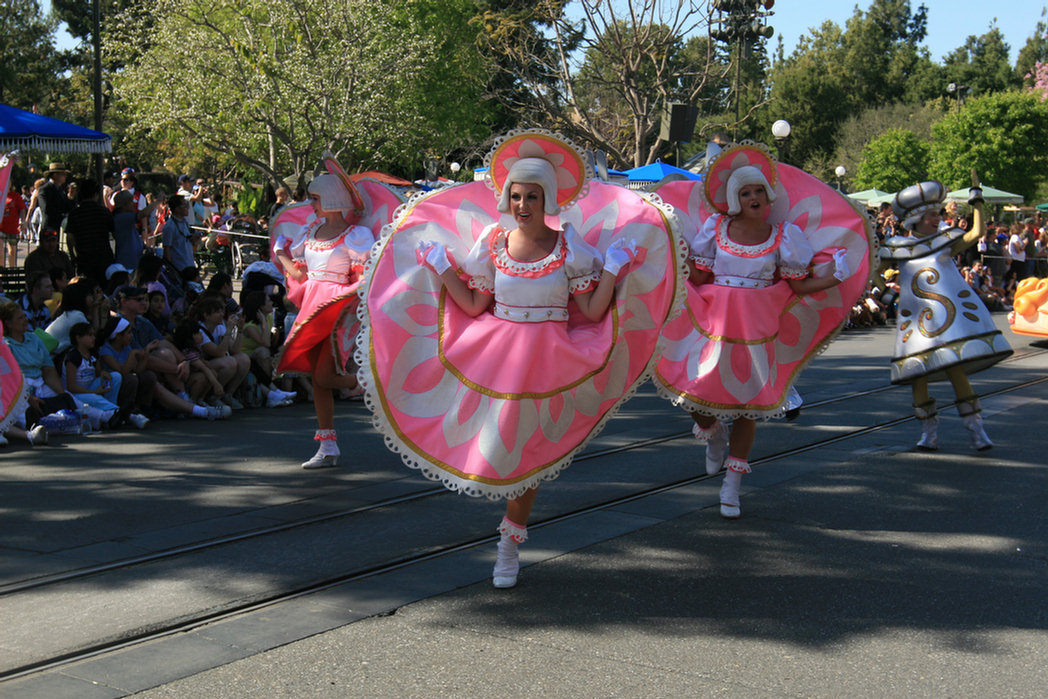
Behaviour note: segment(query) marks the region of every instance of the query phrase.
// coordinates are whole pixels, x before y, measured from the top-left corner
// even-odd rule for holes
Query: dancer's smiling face
[[[510,211],[519,226],[524,227],[535,222],[544,223],[544,193],[541,185],[529,183],[513,183],[510,187]]]

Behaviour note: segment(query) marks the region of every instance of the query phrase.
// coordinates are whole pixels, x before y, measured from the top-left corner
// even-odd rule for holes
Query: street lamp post
[[[788,142],[791,131],[791,126],[787,120],[779,119],[772,124],[771,131],[776,140],[780,163],[787,163],[788,151]]]
[[[847,171],[844,165],[838,165],[835,170],[835,173],[837,181],[837,191],[843,194],[842,183],[842,178],[846,175]]]
[[[712,0],[712,8],[718,14],[711,20],[711,26],[716,23],[720,28],[711,30],[710,35],[714,40],[722,41],[730,45],[734,42],[736,51],[733,93],[735,113],[735,120],[732,131],[733,140],[737,140],[737,131],[740,120],[740,104],[741,66],[751,44],[762,39],[770,38],[774,33],[774,28],[766,23],[767,17],[774,14],[771,10],[776,0]]]
[[[962,85],[952,82],[947,85],[947,91],[952,94],[956,93],[957,107],[959,113],[962,105],[963,98],[962,96],[964,91],[970,91],[969,86]]]

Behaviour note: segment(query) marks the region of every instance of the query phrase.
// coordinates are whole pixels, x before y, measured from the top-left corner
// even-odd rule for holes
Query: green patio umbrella
[[[875,188],[853,193],[846,195],[850,198],[861,202],[868,207],[875,207],[885,202],[890,203],[895,197],[895,193],[885,192]]]
[[[1024,202],[1024,198],[1020,195],[1009,193],[983,184],[982,188],[983,194],[983,198],[987,204],[993,205],[1014,204],[1020,204]],[[949,192],[946,197],[946,201],[967,202],[969,195],[969,191],[967,187]]]

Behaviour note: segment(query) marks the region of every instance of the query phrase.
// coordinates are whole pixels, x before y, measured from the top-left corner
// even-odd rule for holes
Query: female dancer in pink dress
[[[681,288],[678,282],[684,263],[671,208],[619,186],[588,182],[588,165],[575,148],[559,136],[543,132],[516,132],[498,141],[489,158],[494,201],[482,182],[462,185],[406,203],[373,253],[364,284],[363,328],[358,361],[367,402],[387,443],[410,466],[462,493],[507,499],[492,584],[501,588],[515,586],[519,570],[518,545],[527,539],[527,523],[540,481],[554,478],[601,428],[649,372],[661,324],[668,318]]]
[[[294,239],[279,238],[275,252],[288,281],[288,297],[300,310],[282,350],[276,373],[294,372],[311,373],[313,382],[313,397],[318,425],[314,438],[320,444],[317,453],[301,465],[305,470],[335,466],[340,453],[334,427],[334,391],[355,388],[358,384],[351,366],[353,339],[359,327],[355,314],[359,299],[356,293],[361,272],[375,238],[372,231],[356,223],[364,211],[363,201],[350,180],[333,174],[323,174],[313,179],[307,188],[316,218],[302,229]]]
[[[706,200],[701,208],[687,202],[689,192],[659,189],[660,196],[705,219],[690,240],[691,263],[688,311],[662,330],[667,344],[656,370],[655,384],[662,394],[691,411],[696,439],[707,445],[706,468],[711,475],[727,468],[720,494],[720,514],[727,519],[740,517],[739,489],[742,474],[751,472],[748,460],[755,437],[756,419],[781,415],[790,386],[804,365],[836,332],[865,283],[869,270],[869,229],[864,217],[847,203],[836,219],[820,197],[844,199],[801,171],[788,168],[798,186],[792,195],[777,182],[777,168],[766,151],[753,144],[729,148],[712,161],[702,188]],[[817,248],[794,219],[814,231],[828,230],[829,242],[819,235]],[[786,206],[769,222],[773,204],[781,198]],[[846,259],[850,253],[861,271],[853,276]]]

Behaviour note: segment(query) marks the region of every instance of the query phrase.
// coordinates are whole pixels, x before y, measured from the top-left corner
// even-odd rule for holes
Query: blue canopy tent
[[[684,179],[697,180],[702,180],[702,175],[659,161],[650,164],[624,171],[630,182],[658,182],[670,175],[681,175]]]
[[[112,149],[111,137],[107,134],[49,117],[28,112],[0,103],[0,152],[19,150],[37,150],[48,154],[67,153],[109,153]]]

